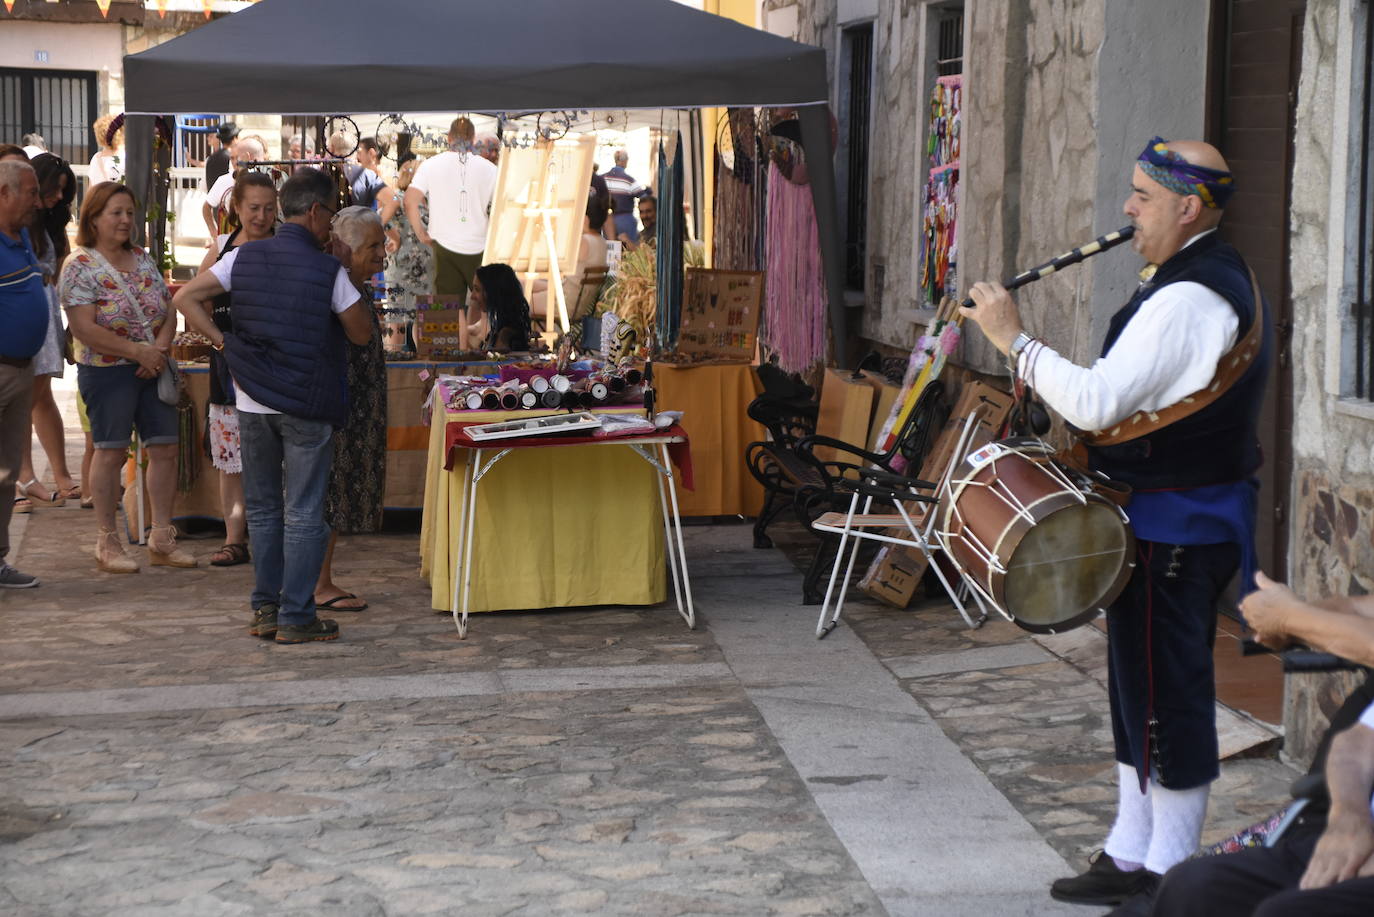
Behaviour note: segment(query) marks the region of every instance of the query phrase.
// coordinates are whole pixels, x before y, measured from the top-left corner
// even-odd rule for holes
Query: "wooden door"
[[[1276,334],[1276,354],[1259,427],[1265,460],[1261,475],[1258,545],[1261,567],[1286,580],[1292,473],[1292,373],[1290,355],[1292,310],[1289,271],[1289,224],[1295,111],[1300,71],[1305,0],[1213,0],[1208,95],[1208,140],[1221,150],[1235,174],[1237,188],[1219,230],[1247,259],[1268,302]]]

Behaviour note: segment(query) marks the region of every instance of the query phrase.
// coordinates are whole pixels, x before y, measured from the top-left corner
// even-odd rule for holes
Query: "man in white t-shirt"
[[[481,264],[498,167],[474,152],[475,129],[470,119],[459,117],[452,124],[448,136],[451,149],[422,162],[403,196],[406,215],[419,241],[432,247],[435,258],[434,293],[457,296],[465,300],[476,270]],[[427,201],[429,210],[428,226],[421,218],[420,204]]]
[[[233,140],[230,145],[231,169],[219,176],[208,191],[202,214],[210,233],[211,245],[219,234],[228,231],[226,223],[230,197],[238,171],[248,162],[259,162],[266,159],[266,149],[262,139],[254,135],[246,135]]]

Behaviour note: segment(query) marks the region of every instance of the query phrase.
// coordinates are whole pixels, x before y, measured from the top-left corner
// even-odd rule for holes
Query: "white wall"
[[[122,72],[122,45],[121,26],[117,23],[71,24],[25,21],[7,21],[0,30],[0,60],[8,67]],[[36,60],[34,54],[46,50],[48,57],[45,62]]]
[[[1121,210],[1129,187],[1132,164],[1151,137],[1157,134],[1167,139],[1199,139],[1203,138],[1207,82],[1209,4],[1195,0],[1151,0],[1147,3],[1110,1],[1104,5],[1104,28],[1099,57],[1096,123],[1098,162],[1094,223],[1100,235],[1128,224]],[[1121,259],[1109,256],[1091,261],[1093,272],[1093,305],[1092,340],[1101,341],[1110,316],[1128,299],[1135,285],[1133,271],[1122,269]]]

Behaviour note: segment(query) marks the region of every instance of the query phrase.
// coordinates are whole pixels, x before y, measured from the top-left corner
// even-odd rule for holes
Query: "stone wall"
[[[1352,97],[1358,97],[1358,56],[1351,36],[1357,33],[1356,0],[1308,0],[1294,150],[1290,268],[1293,294],[1294,490],[1290,569],[1291,584],[1302,595],[1364,594],[1374,588],[1374,476],[1370,456],[1374,445],[1374,413],[1341,399],[1343,342],[1351,333],[1345,318],[1351,293],[1349,263],[1356,243],[1350,225],[1358,184],[1351,150],[1358,145],[1358,122],[1352,123]],[[1341,694],[1353,683],[1350,676],[1289,678],[1285,700],[1286,752],[1299,762],[1307,761]]]
[[[1199,134],[1203,125],[1200,86],[1205,72],[1206,9],[1194,0],[1160,0],[1146,9],[1099,0],[965,0],[966,47],[960,245],[960,287],[979,279],[1006,276],[1124,224],[1118,212],[1128,181],[1130,160],[1153,131],[1179,136]],[[924,133],[931,80],[932,5],[924,0],[764,0],[761,21],[768,28],[791,27],[790,37],[826,47],[832,63],[832,101],[839,76],[835,43],[852,16],[874,16],[873,132],[871,136],[867,291],[859,331],[865,339],[909,350],[928,315],[917,312],[918,231],[925,176]],[[1135,270],[1118,252],[1107,265],[1068,270],[1026,289],[1018,296],[1030,327],[1077,360],[1090,359]],[[1001,362],[977,333],[970,334],[961,360],[982,371],[998,371]],[[1196,66],[1175,65],[1161,73],[1149,51],[1162,46],[1186,50]]]
[[[1102,42],[1103,0],[1024,0],[1018,3],[974,3],[965,8],[968,54],[965,70],[966,110],[960,252],[961,288],[983,278],[1002,278],[1093,238],[1098,149],[1095,127],[1098,52]],[[1085,331],[1090,328],[1092,273],[1084,269],[1060,272],[1016,294],[1027,326],[1067,355],[1086,356],[1093,344]],[[964,360],[979,369],[993,370],[1001,360],[977,333],[966,336]]]

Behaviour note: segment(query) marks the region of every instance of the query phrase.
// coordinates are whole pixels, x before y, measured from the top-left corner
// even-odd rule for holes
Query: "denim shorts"
[[[131,441],[131,432],[136,428],[143,445],[176,444],[179,440],[179,426],[176,408],[163,403],[157,396],[157,379],[143,379],[136,376],[137,364],[120,364],[107,367],[77,366],[78,389],[86,405],[94,446],[100,449],[126,449]]]

